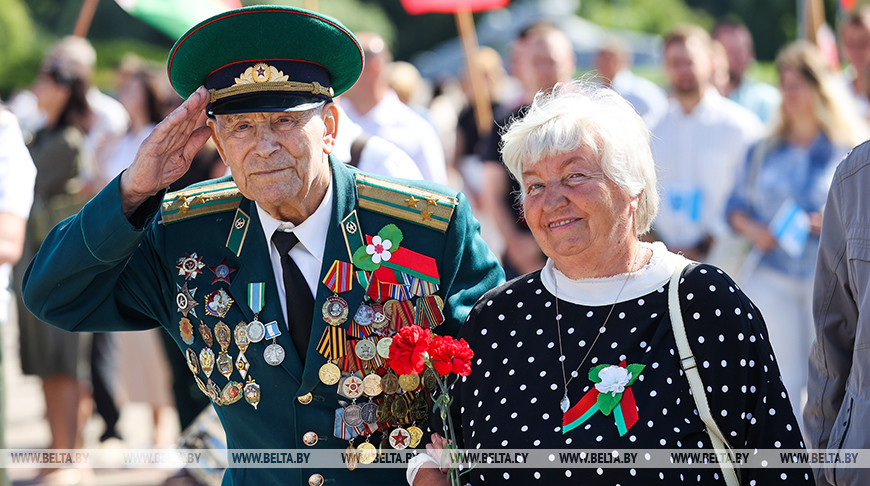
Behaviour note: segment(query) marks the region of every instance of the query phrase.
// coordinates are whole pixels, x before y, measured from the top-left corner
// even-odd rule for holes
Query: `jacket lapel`
[[[278,322],[281,332],[276,341],[285,350],[285,358],[281,365],[295,381],[300,382],[302,376],[301,361],[290,337],[278,294],[274,273],[271,264],[270,253],[255,206],[250,200],[244,199],[239,208],[246,213],[250,219],[241,252],[238,257],[227,248],[228,259],[233,258],[239,267],[231,281],[230,291],[247,323],[254,319],[254,315],[247,301],[249,283],[265,282],[265,305],[259,315],[259,320],[265,324],[274,320]],[[258,343],[251,343],[251,351],[261,354],[272,340],[265,339]]]
[[[312,329],[302,382],[301,390],[312,390],[319,380],[318,370],[327,360],[315,349],[328,325],[323,319],[320,311],[326,299],[333,294],[322,282],[335,260],[351,263],[346,247],[340,222],[356,207],[356,191],[352,171],[343,164],[330,157],[333,181],[333,205],[330,222],[327,231],[327,237],[315,300],[315,314],[312,318]],[[349,304],[349,320],[340,326],[345,331],[363,298],[364,290],[354,279],[352,289],[339,295]],[[346,353],[353,353],[353,349],[346,349]]]

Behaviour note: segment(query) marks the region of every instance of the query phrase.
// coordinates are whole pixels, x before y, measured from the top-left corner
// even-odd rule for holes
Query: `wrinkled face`
[[[320,110],[274,113],[269,112],[220,115],[208,120],[214,134],[214,139],[221,157],[230,168],[234,179],[240,191],[246,198],[256,201],[265,208],[275,208],[287,205],[302,206],[305,197],[319,184],[328,184],[330,173],[325,154],[330,153],[334,145],[337,120],[337,113],[334,105],[328,104]]]
[[[634,239],[634,214],[637,208],[638,197],[631,197],[604,175],[599,161],[584,150],[549,157],[529,166],[523,165],[523,189],[525,196],[523,204],[526,220],[538,244],[544,253],[553,260],[559,270],[567,274],[585,261],[611,261],[616,252]]]
[[[671,86],[676,93],[695,93],[703,91],[709,85],[713,70],[711,52],[700,39],[690,38],[685,42],[673,42],[667,45],[664,51],[664,58],[665,70]]]
[[[780,90],[782,94],[782,109],[786,117],[794,120],[806,117],[814,118],[813,99],[813,90],[807,79],[795,70],[790,68],[784,68],[780,73]]]

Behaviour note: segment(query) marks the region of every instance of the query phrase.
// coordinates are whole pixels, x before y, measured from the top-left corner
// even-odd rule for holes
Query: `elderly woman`
[[[513,123],[504,135],[503,154],[508,168],[520,183],[526,220],[548,260],[544,268],[504,284],[481,297],[460,333],[476,353],[471,372],[453,390],[458,446],[473,449],[685,449],[691,451],[713,451],[713,440],[702,417],[706,408],[731,448],[738,449],[800,449],[804,447],[769,342],[762,315],[727,275],[710,265],[688,265],[682,257],[669,252],[662,243],[644,243],[638,237],[648,231],[657,209],[656,175],[646,126],[630,105],[610,89],[578,81],[538,94],[527,115]],[[477,468],[461,478],[474,484],[624,484],[726,484],[723,468],[653,468],[607,467],[575,470],[538,467],[531,463],[521,468]],[[688,359],[684,373],[669,313],[670,280],[682,272],[677,290],[688,342],[694,356],[704,393],[690,392]],[[730,469],[740,484],[813,484],[808,469]],[[418,470],[408,469],[412,484],[443,484],[446,477],[430,462]],[[444,440],[433,435],[432,453]],[[706,406],[697,406],[696,395],[704,395]]]

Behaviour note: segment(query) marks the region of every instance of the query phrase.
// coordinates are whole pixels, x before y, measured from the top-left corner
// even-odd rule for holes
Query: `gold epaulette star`
[[[409,198],[405,199],[405,202],[409,208],[416,208],[417,202],[420,200],[416,199],[412,194]]]

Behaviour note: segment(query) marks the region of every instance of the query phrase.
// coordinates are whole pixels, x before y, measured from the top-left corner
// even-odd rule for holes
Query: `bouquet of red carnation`
[[[448,440],[447,449],[456,449],[456,443],[453,424],[449,409],[451,401],[449,389],[458,380],[459,376],[468,376],[471,370],[471,359],[475,355],[464,339],[454,339],[448,336],[431,335],[430,330],[414,325],[403,327],[393,339],[386,364],[398,374],[413,374],[420,375],[427,368],[433,369],[440,392],[439,396],[435,399],[434,410],[440,413],[444,429],[444,435]],[[460,472],[456,466],[449,466],[448,475],[453,485],[459,485]],[[449,386],[445,378],[452,373],[457,375]],[[442,460],[449,460],[452,454],[442,454]]]

